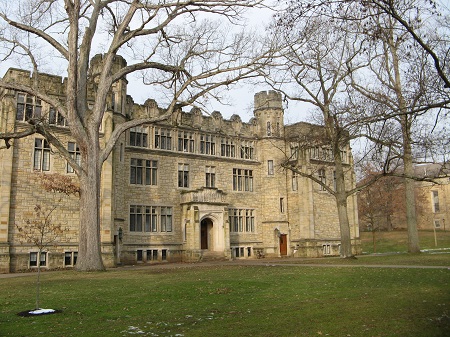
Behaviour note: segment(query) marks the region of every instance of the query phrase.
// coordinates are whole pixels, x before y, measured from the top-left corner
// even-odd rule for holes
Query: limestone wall
[[[146,125],[126,132],[120,138],[103,167],[100,204],[102,252],[106,267],[124,263],[174,261],[201,258],[200,239],[200,225],[202,218],[209,217],[214,220],[215,247],[223,247],[222,257],[255,257],[256,250],[268,256],[317,256],[338,254],[339,229],[334,198],[309,179],[298,176],[295,189],[292,184],[292,172],[281,167],[290,157],[292,139],[308,143],[308,139],[320,131],[320,127],[305,123],[285,127],[283,123],[283,108],[280,94],[272,91],[255,94],[255,117],[247,123],[237,115],[225,120],[217,110],[209,116],[194,108],[189,112],[179,111],[166,121]],[[19,241],[17,226],[34,216],[33,209],[36,204],[58,205],[52,221],[63,224],[64,232],[63,239],[53,248],[48,251],[48,268],[64,267],[64,252],[75,252],[77,248],[79,217],[79,201],[75,196],[65,197],[46,192],[40,187],[39,176],[33,169],[35,135],[14,142],[12,149],[0,151],[0,199],[0,271],[28,269],[29,265],[29,254],[34,248]],[[106,142],[116,126],[128,119],[156,117],[165,112],[151,99],[142,105],[135,104],[126,91],[126,78],[114,84],[102,126],[102,145]],[[146,206],[172,207],[172,232],[130,232],[130,209],[132,205]],[[151,160],[157,162],[157,185],[131,184],[130,179],[131,159]],[[214,167],[215,181],[214,187],[223,193],[221,201],[198,201],[198,205],[186,201],[181,196],[188,191],[199,191],[206,186],[206,167]],[[10,91],[2,100],[0,126],[2,132],[19,128],[26,122],[15,122],[16,93]],[[230,229],[228,209],[253,210],[255,228],[253,232],[235,232]],[[314,172],[320,167],[325,167],[328,179],[332,183],[333,167],[330,163],[314,162],[306,148],[300,151],[295,163],[306,172]],[[38,78],[41,86],[48,85],[49,94],[64,99],[64,79],[58,76],[41,74]],[[253,185],[252,191],[234,190],[234,169],[251,174]],[[61,173],[76,177],[67,171],[67,162],[52,148],[49,173]],[[172,147],[163,149],[157,147],[155,138],[160,127],[171,131]],[[29,72],[13,69],[4,78],[29,85],[33,79]],[[189,187],[178,187],[178,164],[186,164],[189,168]],[[358,239],[356,204],[350,197],[349,210],[352,227],[352,238]],[[63,144],[72,141],[68,127],[53,126],[53,130]],[[215,137],[215,153],[202,151],[200,143],[205,135]],[[178,133],[189,135],[192,146],[180,151],[178,144]],[[131,144],[131,132],[145,133],[147,144]],[[349,159],[347,178],[348,187],[355,183]],[[287,237],[287,253],[281,251],[281,237]],[[48,114],[50,107],[42,102],[42,114]],[[226,154],[222,154],[222,141],[227,147]],[[126,61],[118,59],[117,67]],[[102,58],[92,60],[100,64]],[[219,242],[216,235],[223,235]]]

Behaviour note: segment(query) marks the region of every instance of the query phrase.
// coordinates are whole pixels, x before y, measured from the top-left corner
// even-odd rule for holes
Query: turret
[[[123,115],[127,115],[126,106],[127,86],[128,82],[125,76],[113,84],[108,104],[108,109],[116,113],[119,113]],[[104,56],[101,54],[97,54],[91,59],[90,66],[90,76],[93,77],[94,82],[97,83],[99,77],[103,67]],[[111,71],[114,73],[118,71],[122,68],[128,66],[126,61],[121,55],[116,55],[114,58],[113,65]]]
[[[284,124],[283,126],[284,112],[282,106],[282,97],[281,93],[274,91],[261,91],[263,92],[256,93],[254,97],[254,116],[256,117],[259,129],[258,134],[259,137],[284,137]]]

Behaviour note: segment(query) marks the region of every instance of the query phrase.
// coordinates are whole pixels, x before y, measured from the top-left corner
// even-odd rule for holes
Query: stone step
[[[202,252],[202,253],[201,261],[203,262],[210,261],[219,261],[228,260],[226,256],[225,257],[223,252],[206,251]]]

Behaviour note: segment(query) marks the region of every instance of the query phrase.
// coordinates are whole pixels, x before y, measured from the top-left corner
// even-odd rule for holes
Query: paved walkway
[[[279,266],[302,267],[356,267],[379,268],[401,268],[424,269],[450,269],[450,256],[449,259],[449,265],[445,266],[413,265],[395,265],[367,264],[361,263],[361,257],[358,257],[358,263],[352,264],[344,264],[338,263],[334,264],[330,263],[326,264],[318,263],[309,263],[306,261],[313,261],[318,259],[292,258],[246,259],[241,259],[225,261],[210,261],[194,263],[166,263],[149,265],[147,264],[117,267],[120,269],[135,269],[158,268],[168,269],[201,267],[220,266],[266,266],[270,267]],[[337,260],[341,258],[336,257]]]
[[[400,268],[423,269],[446,269],[450,270],[450,257],[449,260],[449,265],[445,266],[415,265],[393,265],[371,264],[364,264],[361,260],[370,255],[358,256],[358,263],[350,264],[343,264],[339,263],[333,264],[329,263],[325,264],[319,263],[308,263],[308,261],[317,261],[317,258],[274,258],[252,259],[242,259],[222,261],[209,261],[193,263],[167,263],[149,264],[127,265],[114,268],[110,268],[107,270],[122,270],[145,269],[170,269],[193,268],[217,266],[261,266],[274,267],[278,266],[301,267],[323,267],[334,268],[338,267],[346,268],[350,267],[355,268],[359,267],[370,268]],[[0,278],[9,278],[36,275],[36,272],[21,272],[17,273],[0,274]],[[59,270],[53,271],[44,271],[44,273],[54,272],[58,272]],[[338,256],[336,260],[340,259]]]

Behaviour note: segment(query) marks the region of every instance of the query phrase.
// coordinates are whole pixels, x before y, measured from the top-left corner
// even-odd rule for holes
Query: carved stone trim
[[[202,203],[226,205],[226,195],[223,191],[216,188],[201,188],[196,190],[190,191],[185,191],[181,193],[181,199],[180,204]]]

